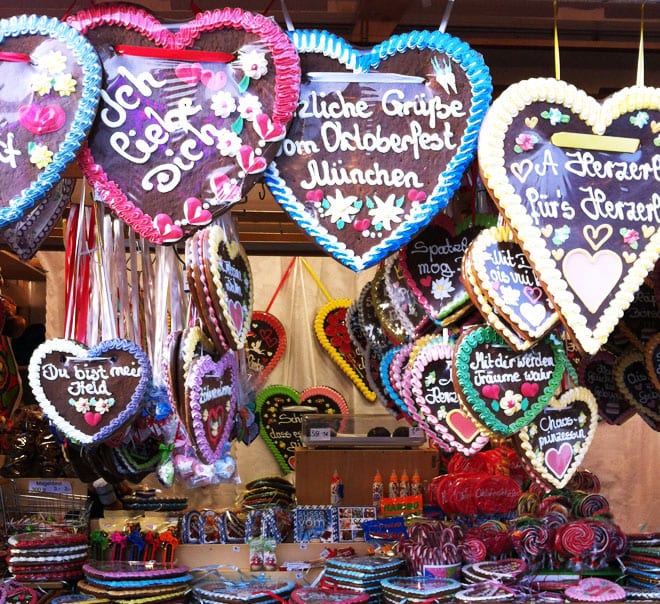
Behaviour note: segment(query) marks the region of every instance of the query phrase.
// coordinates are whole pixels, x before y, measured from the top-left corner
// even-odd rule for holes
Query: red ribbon
[[[32,58],[28,55],[23,53],[7,52],[0,52],[0,61],[11,62],[30,62]]]
[[[234,60],[235,55],[229,53],[194,50],[186,50],[152,47],[148,47],[125,45],[117,45],[113,48],[117,54],[122,55],[156,58],[171,60],[228,63]]]
[[[289,276],[290,273],[296,260],[296,257],[293,257],[290,262],[277,287],[265,311],[268,314],[277,296],[281,290]]]

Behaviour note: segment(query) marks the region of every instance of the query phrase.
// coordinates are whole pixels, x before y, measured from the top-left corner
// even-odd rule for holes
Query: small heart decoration
[[[284,354],[286,347],[287,341],[285,328],[277,317],[268,312],[262,311],[253,311],[245,349],[246,353],[247,369],[255,385],[255,389],[261,388]]]
[[[323,387],[308,388],[301,394],[293,388],[282,385],[271,385],[259,392],[256,397],[256,409],[259,416],[260,434],[273,454],[283,472],[287,474],[295,470],[295,449],[302,446],[302,422],[305,414],[348,414],[348,406],[342,396],[331,388]]]
[[[659,391],[660,389],[660,333],[658,333],[649,340],[645,348],[644,357],[645,365],[649,376],[652,382]]]
[[[479,231],[479,227],[471,227],[457,235],[451,221],[443,214],[434,219],[432,223],[413,238],[399,253],[399,260],[408,285],[433,321],[437,323],[470,301],[461,278],[461,263],[470,243]]]
[[[613,374],[616,385],[629,404],[643,417],[650,419],[656,426],[660,426],[660,390],[655,386],[646,370],[643,354],[639,351],[635,350],[627,353],[620,357],[613,367]]]
[[[582,463],[595,434],[598,420],[598,406],[593,393],[586,388],[580,386],[564,391],[560,397],[556,398],[531,422],[512,437],[514,445],[535,477],[548,487],[560,489],[566,486]]]
[[[453,372],[454,384],[464,410],[481,425],[494,433],[510,436],[531,422],[550,401],[561,381],[564,370],[565,354],[559,340],[552,335],[547,336],[538,342],[533,349],[522,352],[512,350],[492,327],[477,327],[460,335],[454,355]],[[499,384],[503,392],[499,399],[484,397],[483,386]]]
[[[660,119],[660,93],[657,88],[637,86],[623,89],[600,103],[572,85],[556,79],[535,78],[513,84],[494,101],[485,118],[480,134],[478,154],[482,180],[513,232],[571,336],[583,352],[594,355],[606,341],[659,256],[660,231],[650,232],[649,226],[657,226],[657,185],[650,179],[639,179],[635,176],[652,167],[657,151],[651,125]],[[603,136],[632,143],[637,150],[613,150],[605,145]],[[525,121],[533,117],[539,118],[536,127],[531,131]]]
[[[84,173],[97,193],[126,224],[155,244],[174,243],[208,223],[209,213],[214,219],[238,202],[259,178],[278,149],[297,103],[300,83],[300,64],[293,44],[273,19],[246,11],[228,8],[202,12],[186,23],[165,25],[140,7],[97,4],[70,17],[68,21],[89,40],[102,59],[105,85],[97,119],[79,159]],[[200,211],[191,213],[186,201],[193,198],[201,201]],[[175,58],[161,59],[164,49]]]
[[[191,363],[185,385],[189,431],[192,445],[203,463],[212,464],[222,456],[224,445],[228,441],[237,406],[238,367],[234,351],[228,351],[216,362],[212,357],[205,355],[195,358]]]
[[[117,339],[105,341],[91,348],[67,339],[51,339],[38,346],[33,353],[28,368],[29,384],[45,416],[63,435],[83,445],[93,445],[108,440],[127,426],[141,409],[143,395],[151,378],[151,369],[147,357],[139,347],[129,341]]]
[[[5,88],[2,94],[2,161],[0,165],[0,180],[3,184],[3,194],[0,201],[0,228],[23,219],[58,182],[68,165],[74,161],[93,123],[99,100],[101,80],[101,68],[97,54],[91,44],[71,26],[55,18],[33,15],[23,15],[0,20],[0,52],[13,54],[26,60],[0,62],[0,81],[11,82],[11,90]]]
[[[614,377],[614,366],[618,359],[613,353],[606,351],[600,351],[595,355],[589,358],[582,359],[578,366],[579,382],[592,392],[597,402],[600,416],[606,423],[613,425],[621,425],[635,414],[635,410],[628,402],[617,386]]]
[[[408,385],[404,387],[404,400],[408,408],[408,413],[422,428],[431,440],[445,450],[456,451],[467,456],[474,454],[483,448],[489,441],[489,437],[462,412],[460,402],[452,381],[452,363],[454,347],[446,342],[442,337],[430,335],[417,340],[412,349],[404,379],[408,381]]]
[[[465,43],[442,32],[413,32],[396,36],[362,52],[328,32],[298,30],[290,33],[307,77],[301,87],[300,102],[296,117],[283,143],[282,151],[269,166],[265,179],[274,196],[295,222],[331,256],[357,272],[366,269],[401,247],[448,203],[473,155],[479,125],[489,103],[492,88],[490,76],[482,58]],[[322,190],[321,201],[309,201],[308,192]]]
[[[376,395],[368,386],[366,380],[366,362],[364,357],[352,342],[348,332],[346,321],[347,311],[354,301],[348,299],[333,299],[321,308],[317,313],[314,324],[314,330],[319,343],[337,365],[357,387],[366,400],[373,403],[376,399]]]

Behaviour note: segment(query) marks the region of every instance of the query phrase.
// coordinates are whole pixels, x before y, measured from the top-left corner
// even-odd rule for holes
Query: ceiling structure
[[[513,82],[532,77],[552,77],[555,73],[553,45],[554,0],[286,0],[284,7],[293,26],[299,29],[326,29],[348,40],[355,45],[371,46],[394,34],[420,29],[436,29],[445,20],[447,32],[465,41],[482,54],[491,74],[496,94]],[[556,4],[561,78],[599,98],[635,83],[639,49],[641,14],[644,5],[644,39],[645,85],[660,86],[660,0],[595,0],[558,0]],[[304,254],[320,252],[287,216],[264,187],[258,184],[249,194],[246,202],[237,206],[233,213],[238,224],[241,241],[250,253],[283,253]],[[178,23],[191,19],[195,11],[232,6],[271,16],[283,27],[287,27],[281,0],[140,0],[135,3],[154,13],[164,22]],[[60,18],[101,2],[89,0],[24,0],[20,3],[21,13],[43,14]],[[45,249],[62,249],[62,231],[58,227],[45,244]],[[0,19],[18,14],[6,0],[0,4]],[[74,167],[69,173],[80,176]]]

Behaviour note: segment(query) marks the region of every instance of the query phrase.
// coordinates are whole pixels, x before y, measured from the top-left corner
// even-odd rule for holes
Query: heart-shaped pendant
[[[206,355],[198,357],[192,361],[185,384],[188,429],[191,442],[203,463],[212,464],[222,456],[224,444],[228,441],[237,405],[238,377],[238,368],[234,351],[228,351],[217,361]]]
[[[277,317],[268,312],[262,311],[253,311],[251,319],[250,328],[247,334],[246,357],[248,371],[253,381],[253,387],[257,389],[261,388],[284,354],[286,347],[286,333],[284,327]]]
[[[660,138],[651,125],[660,121],[660,91],[654,88],[632,87],[619,91],[600,104],[584,92],[560,80],[537,78],[519,82],[506,89],[491,106],[484,121],[479,140],[479,163],[483,181],[508,222],[555,307],[576,342],[584,352],[594,355],[607,340],[637,290],[658,259],[660,244],[660,229],[655,228],[658,222],[657,183],[651,176]]]
[[[83,171],[97,193],[121,219],[150,241],[160,244],[174,242],[205,225],[239,201],[260,177],[279,147],[298,100],[300,68],[295,48],[274,20],[236,8],[199,12],[191,22],[167,26],[140,8],[116,5],[97,5],[71,16],[68,21],[88,38],[102,59],[105,81],[99,116],[80,158]]]
[[[291,32],[305,75],[296,118],[282,145],[282,150],[266,172],[266,182],[277,200],[303,230],[334,258],[357,272],[368,268],[403,245],[448,203],[473,155],[480,123],[489,103],[492,89],[490,76],[481,56],[465,43],[442,32],[416,31],[394,37],[366,51],[360,52],[327,31],[300,31]]]
[[[63,435],[81,444],[98,444],[112,437],[126,426],[140,410],[143,395],[151,377],[151,370],[148,359],[142,350],[132,342],[117,339],[105,341],[91,348],[67,339],[51,339],[36,347],[30,360],[28,372],[30,387],[44,414]]]
[[[330,357],[355,385],[366,399],[370,402],[376,401],[376,395],[368,386],[366,380],[366,363],[364,357],[352,342],[347,329],[346,320],[347,309],[354,303],[348,299],[334,299],[329,302],[318,311],[314,324],[314,330],[318,340],[324,350],[328,353]]]
[[[522,352],[512,350],[492,327],[477,327],[462,334],[457,343],[454,355],[453,376],[454,384],[465,410],[480,424],[492,432],[506,436],[510,436],[531,422],[549,402],[560,383],[564,370],[565,354],[559,341],[552,334],[540,340],[533,349]]]
[[[616,385],[629,404],[645,419],[651,420],[650,424],[657,430],[660,426],[660,391],[653,383],[646,370],[643,353],[635,350],[627,353],[618,359],[613,368],[613,374]]]
[[[0,50],[9,60],[0,60],[0,81],[7,83],[2,92],[2,122],[0,174],[3,190],[0,196],[0,228],[22,219],[52,188],[60,179],[66,167],[74,161],[95,117],[100,93],[101,69],[97,55],[90,43],[70,26],[57,19],[32,15],[0,20]]]
[[[522,453],[524,460],[535,476],[550,487],[560,489],[565,487],[582,463],[595,434],[598,420],[598,408],[594,394],[585,387],[575,387],[564,392],[558,399],[554,399],[535,419],[513,436],[514,445]]]
[[[291,387],[280,385],[271,385],[258,393],[256,399],[256,407],[259,418],[260,434],[273,454],[283,472],[287,474],[295,470],[295,449],[302,446],[302,425],[304,414],[347,414],[349,410],[345,400],[337,391],[326,387],[314,387],[300,393]]]

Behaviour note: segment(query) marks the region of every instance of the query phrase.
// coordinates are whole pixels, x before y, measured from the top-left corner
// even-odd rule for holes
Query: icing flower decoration
[[[560,109],[553,107],[548,110],[541,113],[541,117],[550,121],[551,125],[555,126],[561,123],[568,123],[570,119],[569,115],[561,113]]]
[[[248,78],[255,79],[259,79],[267,73],[268,69],[268,64],[265,53],[255,50],[244,51],[240,50],[238,56],[238,61],[241,69]]]
[[[528,433],[531,438],[533,438],[536,434],[538,430],[537,431],[537,427],[535,423],[533,423],[529,426],[528,431]]]
[[[451,294],[455,289],[452,284],[448,277],[442,277],[444,278],[434,280],[432,284],[431,291],[433,297],[437,300],[442,300],[446,298],[449,298]]]
[[[81,413],[85,413],[90,411],[91,407],[89,399],[83,397],[76,399],[69,399],[69,404],[73,406],[77,412]]]
[[[392,230],[392,223],[401,223],[401,216],[404,212],[402,206],[404,201],[403,197],[396,199],[394,194],[390,194],[384,201],[379,196],[374,195],[373,200],[367,198],[367,205],[370,209],[368,213],[372,218],[374,229],[378,231],[383,229]]]
[[[514,394],[513,390],[506,390],[505,395],[499,400],[499,405],[506,416],[511,416],[518,412],[521,408],[522,394],[518,393]]]
[[[557,229],[555,229],[552,241],[554,245],[559,246],[563,244],[568,238],[570,234],[570,226],[565,225]]]
[[[227,157],[235,157],[242,144],[241,138],[233,132],[225,128],[219,130],[216,137],[217,139],[216,147],[222,156]]]
[[[660,147],[660,135],[657,136],[657,137],[653,139],[653,144],[656,146]]]
[[[53,79],[53,90],[61,96],[68,96],[74,93],[76,88],[76,80],[69,74],[60,74]]]
[[[37,67],[39,70],[44,71],[50,74],[58,74],[63,73],[66,67],[67,59],[60,51],[52,51],[34,59]]]
[[[650,117],[648,113],[644,111],[638,111],[637,113],[629,118],[631,124],[636,127],[641,128],[645,127],[649,122]]]
[[[40,169],[46,168],[53,160],[53,152],[49,150],[47,146],[31,142],[28,145],[28,153],[30,162],[36,165]]]
[[[45,73],[39,72],[32,77],[30,81],[30,89],[41,96],[43,96],[51,92],[53,82],[52,78],[49,74]]]
[[[584,423],[585,425],[587,419],[585,414],[584,413],[580,413],[580,414],[578,417],[578,422],[580,426],[584,426]]]
[[[502,286],[500,289],[500,293],[502,297],[504,304],[509,305],[515,305],[519,302],[520,291],[513,287],[509,286]]]
[[[363,204],[358,201],[357,197],[353,195],[344,196],[340,190],[336,189],[334,196],[329,195],[323,200],[322,205],[321,217],[326,217],[340,229],[344,227],[346,223],[351,223],[354,217],[359,211]]]
[[[519,153],[532,150],[538,141],[537,135],[526,133],[521,133],[515,139],[516,144],[514,147],[514,152]]]
[[[95,410],[99,413],[103,414],[109,412],[110,408],[114,403],[114,399],[97,399],[95,405]]]
[[[623,237],[624,244],[629,245],[633,250],[638,248],[639,233],[636,229],[621,228],[620,233]]]
[[[236,110],[236,102],[231,93],[224,91],[220,91],[213,95],[211,105],[211,109],[217,117],[226,118]]]
[[[256,115],[262,113],[262,108],[260,100],[256,95],[250,94],[246,94],[240,97],[238,105],[238,111],[240,115],[244,120],[251,121],[255,119]]]

